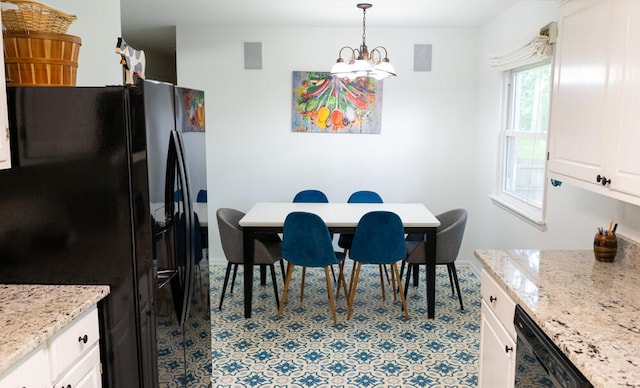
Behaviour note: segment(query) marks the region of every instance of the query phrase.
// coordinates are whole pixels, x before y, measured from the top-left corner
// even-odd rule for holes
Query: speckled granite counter
[[[6,371],[28,354],[40,344],[46,341],[67,324],[109,294],[109,286],[63,286],[41,285],[0,285],[0,374]]]
[[[640,387],[640,286],[640,258],[637,247],[623,243],[613,264],[594,260],[593,251],[539,250],[476,250],[475,255],[487,270],[519,305],[524,309],[595,387]]]

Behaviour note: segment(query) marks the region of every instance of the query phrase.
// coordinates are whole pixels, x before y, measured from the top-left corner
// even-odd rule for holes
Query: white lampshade
[[[331,71],[330,71],[332,75],[344,76],[346,74],[350,72],[350,66],[344,62],[340,61],[338,61],[332,66]]]
[[[351,65],[350,66],[350,71],[352,72],[363,73],[368,73],[372,71],[373,69],[370,63],[367,61],[363,59],[358,59]]]
[[[374,70],[378,72],[386,73],[388,78],[388,76],[396,76],[396,73],[394,68],[387,59],[382,61],[375,66],[374,65]]]

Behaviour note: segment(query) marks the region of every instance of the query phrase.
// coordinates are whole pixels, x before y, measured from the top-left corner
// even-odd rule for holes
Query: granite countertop
[[[0,374],[3,373],[73,320],[109,294],[109,286],[9,285],[0,285]]]
[[[625,259],[620,259],[620,248],[615,262],[602,262],[596,261],[592,250],[476,250],[475,255],[485,268],[508,293],[522,307],[595,387],[640,387],[640,286],[640,269],[627,255]],[[635,257],[635,261],[639,261],[640,257]]]

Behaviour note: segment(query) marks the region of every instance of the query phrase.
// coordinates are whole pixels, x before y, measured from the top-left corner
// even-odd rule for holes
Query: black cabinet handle
[[[497,297],[492,296],[491,295],[489,299],[491,303],[496,301],[497,299]]]
[[[602,184],[604,186],[612,182],[611,181],[611,180],[606,178],[605,176],[602,176],[598,174],[596,180],[597,182]]]
[[[84,343],[85,345],[88,341],[88,336],[86,335],[79,337],[78,341]]]
[[[505,345],[505,352],[508,353],[513,351],[513,347],[511,347],[507,345]]]

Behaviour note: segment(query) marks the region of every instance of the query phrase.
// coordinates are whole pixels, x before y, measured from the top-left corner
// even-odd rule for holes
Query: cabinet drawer
[[[80,360],[74,365],[52,388],[65,388],[69,387],[78,388],[97,388],[101,387],[100,360],[99,348],[97,344]]]
[[[45,344],[42,344],[34,350],[22,361],[13,367],[4,374],[0,376],[0,387],[23,387],[44,388],[50,386],[49,373],[48,371],[49,367],[47,352]]]
[[[99,341],[99,324],[98,320],[97,307],[93,307],[78,317],[65,328],[54,336],[50,341],[50,345],[49,349],[50,355],[51,377],[54,381],[70,366],[95,344]]]
[[[481,273],[481,292],[482,298],[490,309],[494,312],[496,316],[512,338],[515,340],[516,334],[513,322],[516,303],[510,298],[506,292],[493,278],[490,274],[483,269]]]

